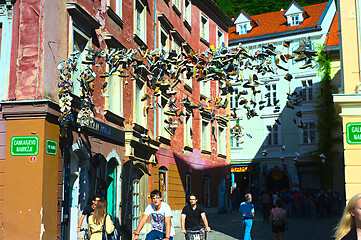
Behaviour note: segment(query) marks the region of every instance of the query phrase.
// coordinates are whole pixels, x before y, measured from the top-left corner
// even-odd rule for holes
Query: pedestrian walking
[[[103,238],[103,227],[105,223],[105,230],[107,234],[111,234],[114,230],[114,225],[110,217],[107,213],[107,201],[102,199],[98,201],[97,202],[94,212],[88,219],[88,234],[89,240],[102,240]]]
[[[171,222],[172,214],[170,206],[166,203],[162,201],[162,193],[158,190],[153,190],[150,195],[151,199],[153,203],[149,204],[146,209],[140,221],[132,239],[140,239],[139,234],[149,217],[151,222],[152,228],[150,232],[146,236],[146,240],[155,240],[157,239],[172,240],[175,233],[174,227]]]
[[[277,240],[278,238],[278,233],[280,237],[280,240],[283,240],[283,234],[288,228],[288,224],[286,212],[282,207],[283,207],[283,204],[281,200],[277,200],[275,204],[275,208],[274,208],[271,210],[271,214],[272,230],[274,236],[274,240]]]
[[[241,203],[239,209],[239,213],[242,217],[242,222],[244,230],[244,240],[252,240],[251,236],[251,232],[253,221],[253,217],[255,216],[255,212],[254,205],[250,202],[252,202],[252,195],[250,194],[246,194],[245,197],[245,201]]]
[[[272,198],[270,194],[269,194],[267,190],[264,190],[262,196],[260,198],[261,205],[261,209],[263,214],[263,220],[265,220],[269,221],[270,212],[272,204]]]
[[[342,218],[340,220],[336,228],[335,235],[335,240],[356,240],[361,239],[361,193],[358,193],[350,199],[348,203],[343,212]]]
[[[181,227],[182,231],[185,235],[186,239],[191,239],[190,236],[192,233],[187,231],[191,230],[194,231],[201,231],[203,227],[201,221],[203,221],[204,226],[208,233],[211,230],[208,224],[208,222],[204,209],[201,205],[197,204],[198,200],[196,194],[192,193],[190,193],[187,198],[188,199],[188,203],[183,209],[181,215]]]
[[[90,215],[94,212],[97,204],[97,202],[101,200],[100,196],[95,194],[95,195],[92,196],[91,201],[91,205],[87,205],[84,209],[80,218],[78,222],[78,226],[77,231],[79,234],[80,232],[79,237],[81,239],[85,239],[84,232],[80,233],[82,227],[86,229],[88,227],[83,225],[85,225],[84,220],[86,217],[86,223],[88,223],[88,219]]]

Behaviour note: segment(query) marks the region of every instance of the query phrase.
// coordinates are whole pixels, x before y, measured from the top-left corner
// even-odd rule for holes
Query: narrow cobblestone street
[[[333,229],[337,223],[338,219],[337,217],[323,218],[318,218],[314,217],[310,219],[291,217],[289,220],[289,230],[285,232],[284,239],[287,240],[332,240]],[[242,239],[243,233],[240,217],[237,213],[233,212],[234,213],[225,214],[209,215],[208,218],[212,232],[208,233],[207,240],[221,240]],[[272,240],[273,236],[270,222],[263,221],[260,211],[258,209],[252,228],[252,240]],[[183,240],[184,238],[178,227],[176,230],[175,240]]]

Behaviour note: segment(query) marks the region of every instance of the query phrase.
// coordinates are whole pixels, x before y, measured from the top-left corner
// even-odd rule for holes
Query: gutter
[[[265,35],[239,39],[231,40],[229,41],[229,45],[235,45],[239,43],[245,43],[257,41],[261,40],[265,40],[273,38],[279,38],[292,35],[305,33],[310,32],[322,31],[321,25],[315,25],[317,26],[313,27],[284,32],[271,34]]]

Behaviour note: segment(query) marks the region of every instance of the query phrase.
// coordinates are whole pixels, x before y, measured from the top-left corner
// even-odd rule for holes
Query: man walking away
[[[244,230],[244,240],[252,240],[251,235],[251,230],[253,222],[253,218],[255,214],[255,212],[254,205],[250,202],[252,202],[252,195],[250,194],[246,194],[245,197],[245,201],[241,203],[239,209],[239,213],[242,217],[242,222]]]
[[[264,190],[264,191],[261,197],[260,197],[262,213],[263,213],[263,220],[265,220],[269,221],[270,212],[272,204],[272,199],[270,195],[267,191],[268,190]]]
[[[208,226],[208,221],[203,207],[202,206],[197,204],[198,198],[197,200],[197,196],[193,193],[188,194],[188,205],[185,206],[182,211],[181,218],[181,223],[182,233],[187,234],[187,230],[198,230],[202,229],[201,219],[202,219],[205,227],[208,232],[212,229]],[[186,235],[186,239],[189,239],[188,235]]]

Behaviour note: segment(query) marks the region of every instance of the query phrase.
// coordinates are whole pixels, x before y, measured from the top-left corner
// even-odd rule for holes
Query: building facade
[[[346,192],[346,199],[349,200],[353,195],[358,194],[361,181],[358,175],[359,163],[358,153],[360,152],[359,132],[360,114],[359,107],[361,98],[360,97],[360,56],[361,8],[359,1],[348,1],[338,1],[339,11],[339,23],[341,32],[340,36],[341,54],[342,78],[342,85],[339,90],[339,94],[334,94],[334,100],[337,106],[342,119],[343,135],[345,178],[344,180]]]
[[[202,81],[202,71],[196,67],[200,61],[205,62],[209,51],[214,55],[220,49],[224,50],[228,41],[227,30],[232,23],[212,1],[164,0],[153,1],[135,0],[84,1],[80,0],[71,2],[27,0],[23,1],[0,1],[1,39],[1,64],[0,129],[0,220],[2,227],[0,238],[11,239],[21,238],[32,239],[80,239],[84,233],[76,232],[81,213],[94,193],[108,200],[108,211],[116,225],[119,237],[129,239],[149,201],[149,193],[154,189],[160,189],[174,212],[174,225],[179,224],[181,210],[190,191],[197,192],[200,202],[210,213],[228,209],[230,180],[229,155],[229,128],[227,95],[220,96],[221,83],[217,81]],[[176,73],[180,58],[186,71]],[[171,56],[179,56],[176,61]],[[24,225],[19,228],[19,221]]]
[[[245,11],[241,11],[234,21],[234,26],[229,29],[229,49],[245,49],[240,66],[242,74],[233,81],[235,91],[230,97],[230,107],[234,114],[231,118],[231,131],[233,131],[231,142],[232,186],[242,192],[247,191],[258,193],[262,188],[278,192],[285,190],[320,189],[320,173],[319,164],[322,159],[311,160],[308,154],[317,149],[318,140],[316,109],[316,97],[319,93],[319,83],[321,79],[315,60],[317,56],[318,46],[323,46],[328,35],[336,14],[335,2],[331,0],[322,4],[300,7],[294,0],[286,10],[253,16],[249,16]],[[341,156],[337,161],[343,161]]]

